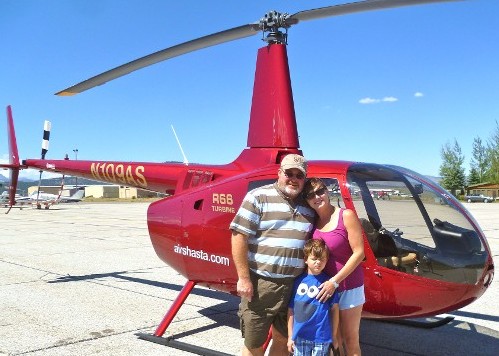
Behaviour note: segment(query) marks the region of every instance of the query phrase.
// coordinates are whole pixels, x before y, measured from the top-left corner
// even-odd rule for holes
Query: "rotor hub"
[[[287,44],[287,29],[291,26],[286,22],[290,15],[287,13],[282,13],[272,10],[265,14],[260,20],[260,29],[262,30],[263,34],[268,33],[262,39],[268,43],[277,44]],[[281,27],[285,29],[285,32],[281,31]]]

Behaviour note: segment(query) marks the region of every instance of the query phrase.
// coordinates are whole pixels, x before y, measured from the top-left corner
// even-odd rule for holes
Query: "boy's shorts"
[[[322,356],[329,356],[331,348],[331,342],[326,342],[324,343],[312,341],[300,338],[296,338],[294,342],[295,349],[294,350],[294,356],[305,356],[309,355]]]
[[[365,303],[364,284],[362,286],[348,290],[343,291],[339,293],[340,298],[339,301],[339,309],[341,310],[350,309],[356,307]]]
[[[271,278],[263,277],[251,272],[250,275],[254,290],[254,294],[250,303],[247,298],[242,298],[239,308],[240,325],[244,344],[248,349],[253,349],[261,347],[267,339],[270,325],[287,339],[287,319],[288,305],[292,290],[294,278]]]

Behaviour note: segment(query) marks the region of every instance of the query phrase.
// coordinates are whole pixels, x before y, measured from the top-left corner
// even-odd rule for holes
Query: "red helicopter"
[[[303,11],[291,15],[274,11],[268,12],[260,21],[219,32],[171,47],[138,59],[98,75],[57,93],[57,95],[74,95],[147,66],[193,51],[261,33],[266,45],[258,50],[247,146],[233,162],[223,165],[102,161],[28,159],[19,161],[11,108],[7,106],[7,113],[10,162],[0,166],[11,170],[9,193],[10,205],[14,205],[17,181],[21,169],[31,168],[146,189],[167,194],[167,197],[153,203],[148,207],[147,220],[152,244],[159,258],[185,277],[187,282],[157,328],[153,335],[139,335],[144,339],[164,344],[168,343],[162,336],[196,284],[235,295],[237,278],[231,255],[231,232],[227,228],[247,191],[275,180],[281,159],[289,153],[303,154],[299,142],[287,56],[287,30],[292,26],[308,20],[366,11],[454,0],[370,0]],[[336,205],[354,210],[362,222],[366,257],[364,262],[366,300],[362,317],[389,320],[409,319],[432,316],[462,308],[480,297],[491,284],[494,273],[492,255],[484,234],[477,222],[457,199],[431,179],[402,167],[358,162],[309,160],[309,176],[321,177],[328,186],[330,196]],[[375,192],[384,192],[382,200]]]

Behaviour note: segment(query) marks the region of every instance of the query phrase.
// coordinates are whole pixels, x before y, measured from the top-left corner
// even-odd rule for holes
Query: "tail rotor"
[[[20,164],[16,137],[11,106],[10,105],[6,107],[7,119],[8,142],[9,146],[9,162],[4,164],[0,163],[0,168],[5,168],[9,169],[9,184],[8,188],[9,204],[9,208],[6,213],[7,215],[16,203],[16,194],[20,170],[27,168],[27,167]],[[44,128],[42,144],[41,158],[44,159],[49,147],[49,141],[51,126],[50,121],[44,121]],[[39,200],[42,172],[40,169],[38,189],[36,201],[36,205],[38,209],[42,209]]]

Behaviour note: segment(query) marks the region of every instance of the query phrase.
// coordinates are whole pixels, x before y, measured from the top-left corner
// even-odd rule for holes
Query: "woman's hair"
[[[304,257],[305,261],[309,256],[317,257],[315,258],[320,258],[324,256],[326,257],[326,260],[329,256],[329,250],[324,241],[325,240],[319,239],[310,239],[308,240],[307,240],[304,246]]]
[[[307,179],[304,185],[302,192],[303,197],[306,201],[306,198],[307,194],[313,191],[322,187],[326,187],[326,186],[321,179],[314,177],[310,177],[312,178]]]

